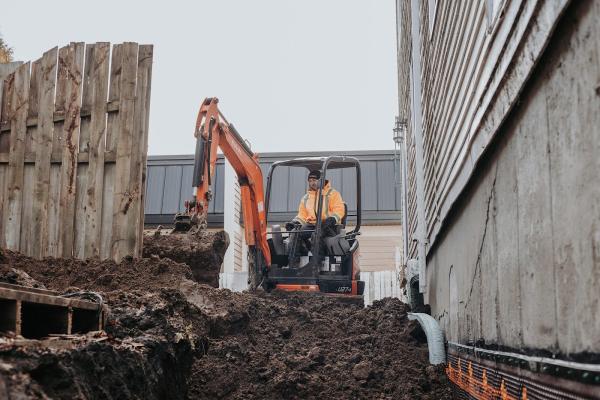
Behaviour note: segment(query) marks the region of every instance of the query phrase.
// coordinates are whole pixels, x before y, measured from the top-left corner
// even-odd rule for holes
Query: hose
[[[426,334],[428,344],[429,356],[429,361],[431,365],[444,364],[446,361],[445,346],[444,335],[437,321],[429,315],[424,313],[408,313],[408,318],[411,320],[417,320]]]

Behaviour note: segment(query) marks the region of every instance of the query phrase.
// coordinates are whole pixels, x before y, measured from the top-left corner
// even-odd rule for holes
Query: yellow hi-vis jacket
[[[329,217],[335,218],[337,224],[339,224],[344,216],[344,203],[340,194],[340,193],[331,187],[327,180],[323,190],[323,205],[321,218],[324,220]],[[318,207],[317,196],[318,190],[311,190],[309,189],[300,202],[298,214],[293,220],[305,224],[303,223],[316,224],[316,214]]]

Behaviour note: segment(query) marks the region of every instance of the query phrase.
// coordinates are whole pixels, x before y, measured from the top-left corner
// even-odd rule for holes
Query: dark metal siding
[[[145,208],[146,224],[167,224],[171,222],[174,214],[183,210],[184,201],[192,196],[193,155],[180,155],[176,156],[149,156]],[[399,173],[393,151],[363,151],[343,154],[356,157],[361,161],[361,168],[363,223],[400,223],[400,190]],[[293,167],[277,167],[273,179],[270,209],[270,221],[288,221],[296,214],[299,202],[306,190],[307,171],[303,168]],[[331,181],[332,186],[340,192],[348,206],[350,218],[356,213],[356,174],[354,169],[329,170],[326,178]],[[212,187],[214,198],[209,207],[209,223],[214,226],[222,226],[223,220],[224,166],[222,156],[219,156]],[[292,158],[338,154],[321,152],[315,153],[260,153],[260,162],[266,189],[266,177],[273,162]]]

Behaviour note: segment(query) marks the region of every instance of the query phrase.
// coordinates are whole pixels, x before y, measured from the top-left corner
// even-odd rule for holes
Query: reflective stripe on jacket
[[[337,223],[339,224],[344,216],[344,203],[339,192],[332,188],[327,180],[323,190],[323,205],[321,218],[324,220],[329,217],[334,217]],[[303,223],[316,224],[316,213],[318,208],[318,204],[316,200],[318,191],[310,190],[301,198],[298,214],[293,220]]]

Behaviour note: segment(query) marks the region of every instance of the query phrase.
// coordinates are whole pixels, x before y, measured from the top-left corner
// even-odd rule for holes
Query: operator
[[[286,224],[286,230],[291,231],[301,228],[300,238],[310,247],[307,241],[311,236],[313,232],[303,232],[301,231],[314,230],[316,223],[316,214],[318,206],[317,195],[320,184],[321,174],[320,170],[310,170],[308,177],[308,191],[301,199],[297,216],[291,221]],[[343,200],[340,193],[332,188],[328,180],[325,180],[323,191],[323,203],[321,216],[323,237],[335,236],[336,232],[335,225],[340,224],[345,214],[345,209]]]

